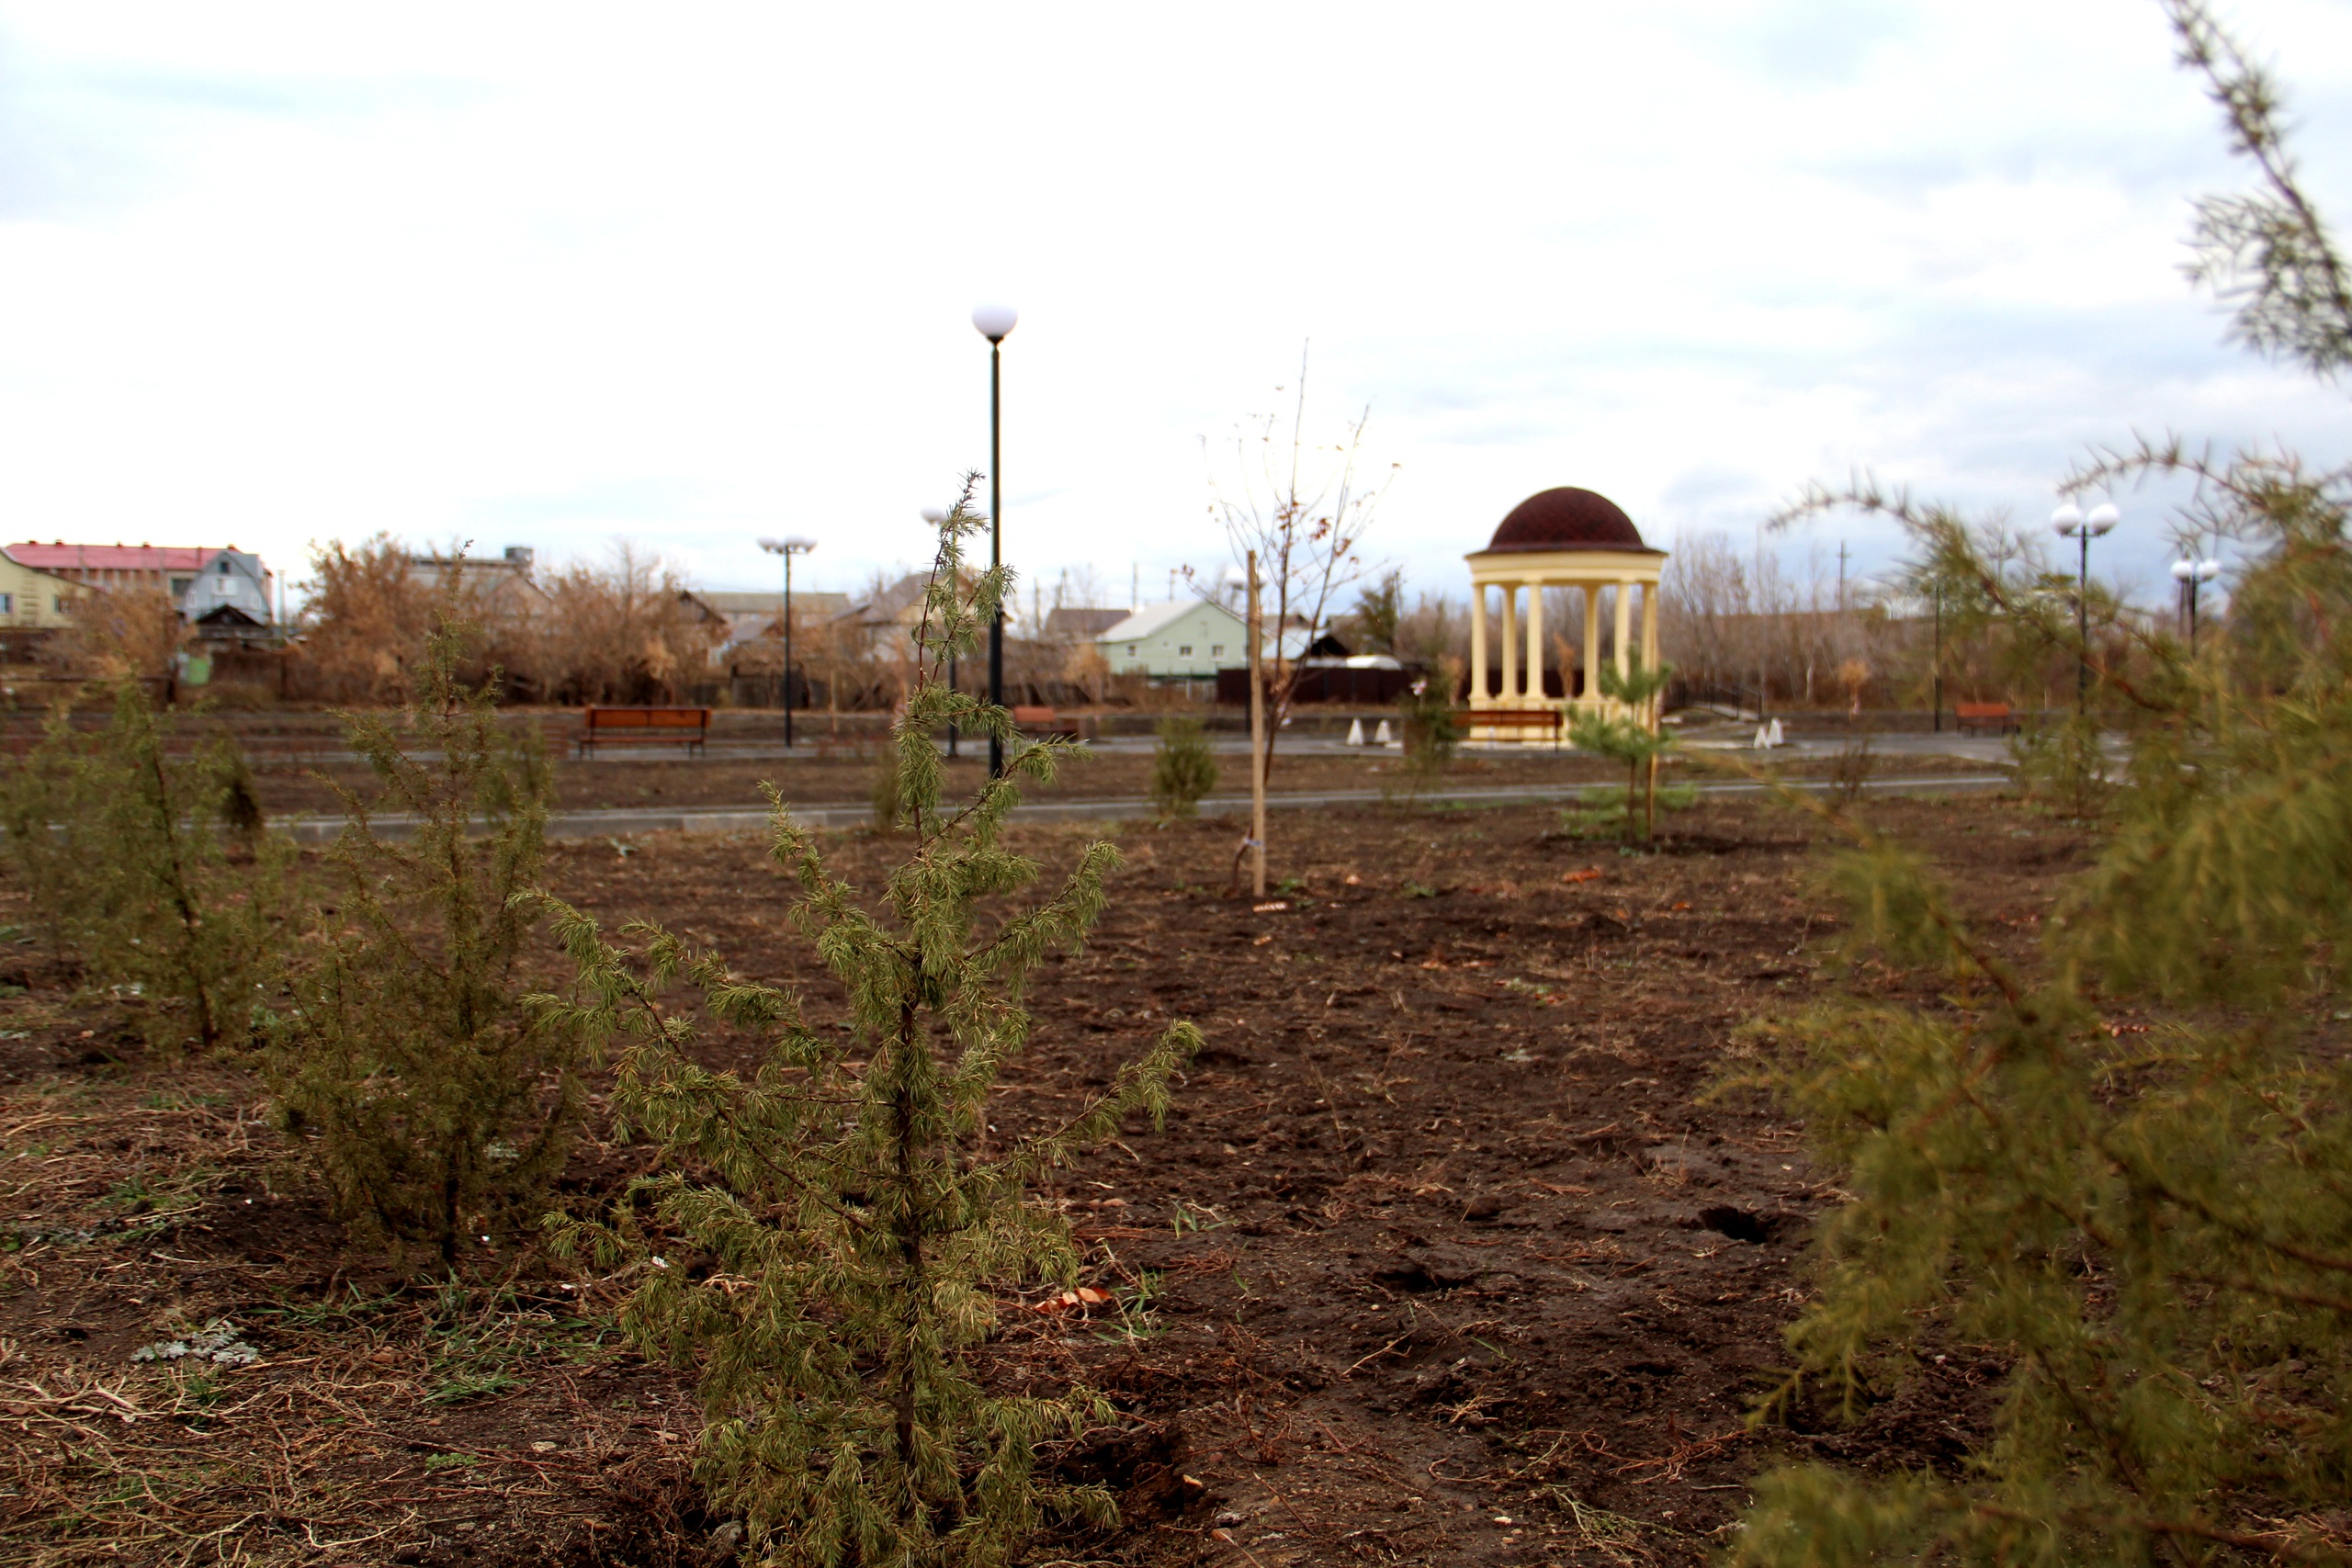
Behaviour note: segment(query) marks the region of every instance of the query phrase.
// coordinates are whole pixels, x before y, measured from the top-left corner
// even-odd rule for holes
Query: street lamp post
[[[2175,580],[2186,587],[2188,643],[2191,655],[2195,652],[2198,626],[2198,601],[2199,585],[2219,576],[2222,564],[2214,558],[2197,559],[2193,554],[2174,563],[2170,570]]]
[[[959,691],[958,660],[955,646],[950,642],[948,661],[948,677],[951,693]],[[947,734],[947,754],[951,761],[959,757],[959,729],[951,717]],[[949,514],[945,510],[935,508],[922,508],[921,514],[926,523],[935,527],[946,522]],[[960,582],[951,585],[951,592],[960,596]]]
[[[793,681],[791,584],[793,555],[808,553],[816,547],[816,541],[803,536],[794,536],[781,538],[763,537],[757,541],[763,551],[782,556],[784,562],[784,596],[782,618],[784,632],[783,699],[784,712],[784,743],[788,754],[793,745]]]
[[[982,305],[973,310],[972,324],[990,344],[990,479],[991,571],[1001,569],[1001,344],[1017,323],[1017,311],[1006,305]],[[993,613],[989,632],[989,700],[991,707],[1002,707],[1002,652],[1003,610],[1001,601]],[[989,777],[1000,778],[1004,771],[1001,734],[994,728],[990,728]]]
[[[2086,514],[2071,502],[2057,508],[2051,516],[2051,525],[2061,536],[2073,537],[2078,541],[2078,714],[2086,711],[2090,668],[2087,631],[2087,547],[2090,537],[2107,534],[2120,522],[2120,512],[2112,503],[2100,503]]]

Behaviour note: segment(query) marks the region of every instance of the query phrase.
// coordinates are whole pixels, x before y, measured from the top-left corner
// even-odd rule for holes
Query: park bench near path
[[[577,756],[590,757],[597,747],[607,745],[683,745],[693,754],[701,753],[707,737],[712,709],[706,706],[589,706],[584,710],[582,729],[576,738]]]
[[[1545,738],[1555,738],[1561,733],[1563,715],[1560,710],[1550,708],[1511,709],[1497,708],[1473,708],[1453,711],[1450,716],[1456,728],[1466,736],[1475,730],[1532,732]]]
[[[2016,733],[2018,728],[2018,717],[2007,703],[1959,703],[1955,707],[1958,728],[1963,735],[1990,729],[1993,733],[2005,735]]]
[[[1080,729],[1076,720],[1062,720],[1053,707],[1041,705],[1013,705],[1010,711],[1015,727],[1025,735],[1037,739],[1065,739],[1074,740],[1080,739]]]

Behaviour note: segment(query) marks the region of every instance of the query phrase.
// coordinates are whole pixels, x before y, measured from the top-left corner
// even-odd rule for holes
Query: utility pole
[[[1848,546],[1842,539],[1839,546],[1838,563],[1838,607],[1841,615],[1847,610],[1847,575]]]
[[[1939,580],[1934,587],[1934,637],[1931,682],[1933,711],[1932,729],[1934,733],[1940,734],[1942,694],[1941,665],[1943,594]]]
[[[1266,722],[1262,662],[1262,626],[1260,576],[1256,551],[1247,553],[1249,671],[1250,703],[1251,832],[1248,846],[1251,855],[1253,897],[1261,901],[1266,897]]]

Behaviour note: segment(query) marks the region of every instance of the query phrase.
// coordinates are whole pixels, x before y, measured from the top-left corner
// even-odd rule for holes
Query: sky
[[[237,543],[300,579],[313,547],[387,532],[417,545],[600,558],[627,538],[707,588],[772,588],[762,534],[814,537],[796,583],[845,592],[929,558],[921,514],[988,461],[988,351],[968,316],[984,300],[1021,311],[1002,351],[1006,558],[1036,581],[1090,570],[1110,604],[1166,596],[1170,569],[1225,567],[1211,474],[1251,416],[1292,409],[1306,358],[1306,436],[1325,453],[1360,418],[1363,471],[1385,481],[1364,547],[1421,591],[1465,592],[1462,561],[1524,495],[1566,483],[1611,495],[1656,545],[1713,531],[1755,548],[1759,522],[1806,483],[1864,468],[1921,494],[2038,524],[2088,447],[2163,431],[2351,457],[2346,392],[2231,346],[2224,315],[2181,276],[2191,197],[2245,183],[2153,0],[1660,0],[1625,5],[806,6],[0,4],[0,535],[89,542]],[[2310,187],[2340,220],[2352,211],[2352,2],[2235,0],[2224,17],[2286,79]],[[2094,562],[2146,597],[2161,596],[2176,495],[2137,490]],[[1763,543],[1795,566],[1847,548],[1857,577],[1890,569],[1902,545],[1883,523],[1838,517]]]

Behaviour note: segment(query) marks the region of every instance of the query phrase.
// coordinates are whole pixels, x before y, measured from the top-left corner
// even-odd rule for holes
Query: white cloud
[[[297,6],[0,7],[0,498],[15,536],[229,539],[297,563],[309,541],[378,530],[566,554],[633,536],[716,584],[765,583],[752,536],[780,525],[820,538],[810,578],[841,588],[925,551],[918,513],[986,457],[986,349],[964,320],[974,300],[1006,298],[1024,311],[1006,347],[1008,554],[1042,575],[1088,561],[1111,583],[1219,561],[1197,443],[1274,400],[1309,336],[1324,434],[1367,403],[1375,456],[1404,464],[1374,545],[1437,586],[1524,493],[1566,481],[1611,493],[1654,534],[1752,524],[1804,480],[1866,465],[1922,489],[2033,516],[2082,445],[2166,426],[2344,456],[2342,396],[2228,349],[2219,318],[2178,276],[2187,197],[2238,179],[2152,3],[1685,4],[1652,6],[893,8],[409,7],[364,15]],[[2293,85],[2312,178],[2339,214],[2352,208],[2352,13],[2320,0],[2249,4],[2240,21]],[[2157,499],[2128,498],[2132,522],[2109,547],[2143,574],[2165,554]],[[1838,524],[1867,568],[1887,558],[1883,529]]]

